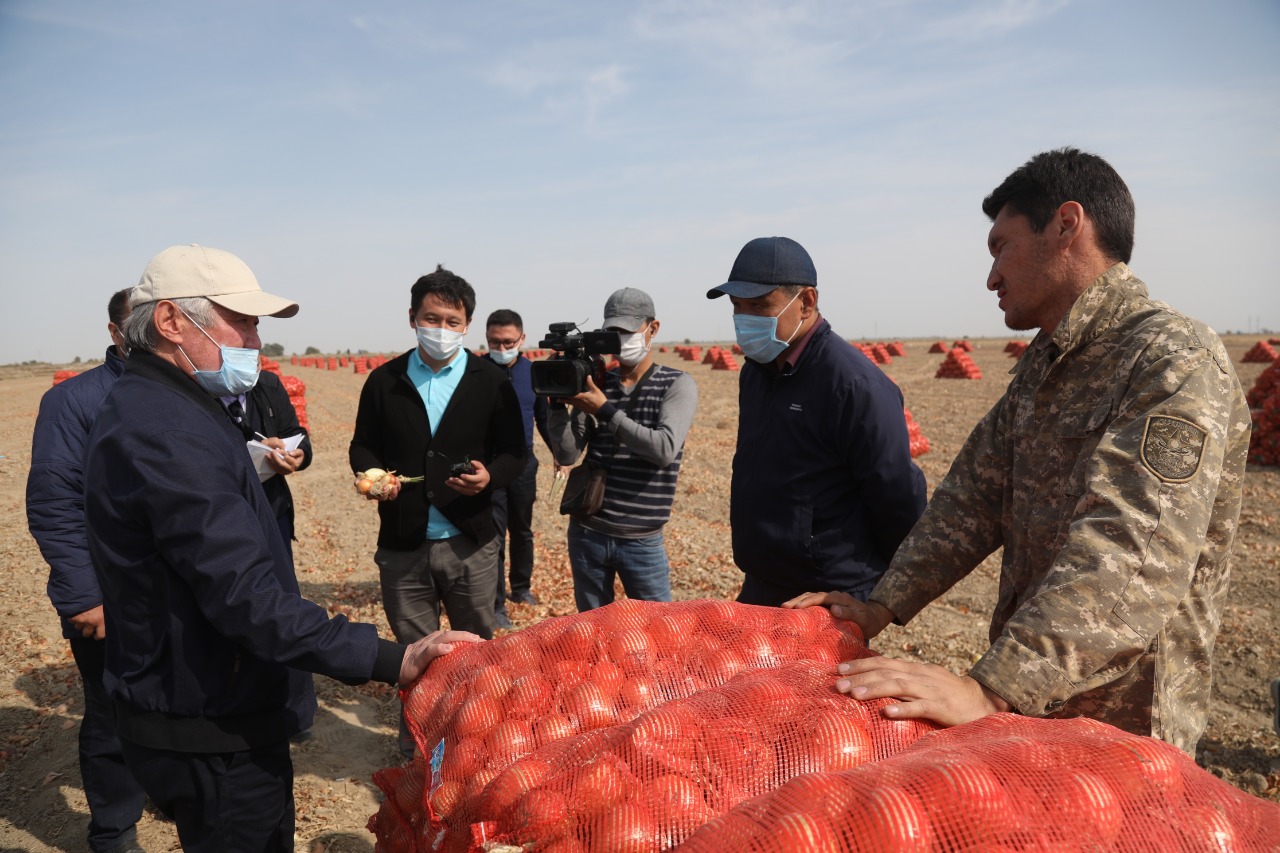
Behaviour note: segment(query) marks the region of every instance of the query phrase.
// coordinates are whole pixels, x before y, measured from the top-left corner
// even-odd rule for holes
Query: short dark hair
[[[128,316],[130,312],[128,300],[133,288],[129,287],[117,291],[110,298],[108,304],[108,312],[109,322],[114,323],[118,328],[123,326],[124,321]]]
[[[411,288],[411,312],[416,315],[425,297],[430,294],[436,295],[439,299],[452,307],[463,307],[467,323],[471,321],[475,307],[475,292],[467,281],[438,264],[435,271],[419,278]]]
[[[1101,157],[1075,148],[1065,147],[1036,155],[1008,176],[982,203],[982,211],[993,221],[1007,204],[1011,212],[1025,216],[1034,232],[1041,233],[1061,205],[1069,201],[1079,202],[1095,226],[1099,247],[1110,261],[1128,263],[1132,255],[1134,241],[1135,205],[1128,188],[1117,172]]]
[[[509,309],[499,309],[492,312],[488,317],[486,323],[486,328],[493,326],[506,326],[508,325],[515,326],[522,334],[524,330],[521,316],[516,311]]]

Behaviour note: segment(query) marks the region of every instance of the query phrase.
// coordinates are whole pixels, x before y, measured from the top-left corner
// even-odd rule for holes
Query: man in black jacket
[[[309,436],[299,422],[296,411],[279,376],[269,371],[262,371],[254,387],[246,393],[220,400],[234,423],[239,427],[246,440],[254,440],[266,445],[274,451],[265,457],[268,473],[263,473],[262,485],[277,520],[287,549],[292,560],[292,541],[296,539],[294,505],[286,477],[309,466],[314,456]],[[288,449],[284,440],[301,435],[300,443],[292,450]]]
[[[117,729],[129,768],[158,807],[174,820],[185,851],[293,850],[292,766],[287,738],[310,725],[317,707],[310,672],[321,672],[351,685],[373,680],[408,685],[423,672],[428,661],[452,648],[454,642],[480,640],[464,632],[446,632],[409,647],[382,639],[373,625],[351,623],[302,598],[277,523],[239,431],[226,416],[217,398],[242,394],[258,380],[258,316],[293,316],[297,304],[262,292],[249,267],[228,252],[197,246],[170,247],[152,259],[130,297],[133,309],[122,330],[130,353],[124,375],[112,386],[90,434],[85,465],[85,514],[90,552],[103,596],[107,642],[104,684],[115,708]]]
[[[524,471],[527,450],[519,400],[503,369],[471,354],[460,345],[475,311],[475,292],[465,280],[439,265],[434,273],[422,277],[412,286],[408,320],[419,345],[370,373],[361,394],[349,456],[354,472],[378,468],[424,479],[378,494],[380,525],[375,561],[379,569],[384,608],[393,631],[400,642],[410,642],[438,630],[442,605],[452,626],[491,639],[495,627],[494,594],[497,583],[499,539],[491,508],[491,491],[507,486]],[[413,746],[402,723],[401,752],[411,758]]]

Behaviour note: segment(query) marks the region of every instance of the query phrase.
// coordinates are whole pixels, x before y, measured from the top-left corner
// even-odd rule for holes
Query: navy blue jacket
[[[731,523],[734,560],[745,573],[794,592],[842,590],[863,599],[886,569],[894,553],[925,508],[926,490],[924,475],[911,459],[901,391],[876,365],[821,321],[792,371],[785,372],[747,360],[740,374],[740,414],[731,490]]]
[[[522,355],[509,365],[502,365],[493,360],[490,352],[481,357],[504,370],[511,381],[516,392],[520,407],[527,447],[531,452],[534,446],[533,437],[535,429],[549,448],[551,447],[550,437],[547,431],[547,419],[548,403],[547,398],[535,395],[532,386],[531,369],[532,363]]]
[[[374,679],[394,684],[405,647],[380,639],[373,625],[351,623],[302,598],[280,530],[238,430],[216,400],[170,363],[148,352],[135,350],[102,406],[90,436],[85,468],[85,512],[89,546],[103,595],[106,620],[106,688],[115,703],[119,736],[152,748],[194,752],[230,752],[276,742],[310,726],[316,705],[310,672],[319,672],[352,684]]]
[[[83,491],[83,464],[89,433],[102,403],[114,382],[124,372],[125,362],[114,346],[107,349],[104,364],[59,383],[42,396],[32,440],[31,464],[26,489],[26,508],[29,529],[50,569],[46,592],[60,617],[64,638],[78,638],[82,635],[67,620],[102,604],[102,598],[93,568],[85,535]]]
[[[527,452],[517,395],[504,369],[469,352],[464,373],[432,435],[425,405],[407,371],[413,349],[371,371],[361,392],[349,459],[354,472],[375,467],[395,471],[404,476],[425,476],[425,482],[404,484],[396,500],[378,502],[380,523],[378,547],[402,551],[415,550],[424,543],[432,504],[471,540],[483,546],[497,536],[491,501],[493,490],[504,488],[525,470]],[[445,485],[451,462],[461,461],[464,456],[480,460],[490,471],[490,485],[477,495],[467,497]]]

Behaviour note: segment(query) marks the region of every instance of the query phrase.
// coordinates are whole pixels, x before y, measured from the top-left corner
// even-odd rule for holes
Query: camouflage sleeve
[[[1006,442],[1009,400],[1008,392],[975,427],[942,482],[937,486],[921,517],[896,552],[888,570],[868,597],[886,606],[895,615],[897,624],[906,624],[929,603],[941,596],[1002,544],[1002,500],[1008,468]]]
[[[1009,701],[1019,712],[1037,717],[1054,711],[1072,697],[1116,680],[1135,664],[1189,593],[1211,519],[1240,390],[1233,374],[1220,367],[1209,350],[1190,346],[1162,355],[1137,370],[1093,451],[1079,460],[1075,480],[1083,486],[1063,544],[1039,589],[1022,601],[994,643],[970,671],[970,675]],[[1218,626],[1204,624],[1207,643]],[[1211,588],[1195,594],[1213,595]]]

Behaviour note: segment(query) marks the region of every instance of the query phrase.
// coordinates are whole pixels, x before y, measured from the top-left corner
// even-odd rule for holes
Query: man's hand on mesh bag
[[[432,633],[409,646],[402,660],[398,682],[403,687],[408,687],[425,671],[431,661],[454,650],[455,646],[460,643],[473,643],[484,642],[483,638],[470,632],[451,630],[440,630]]]

